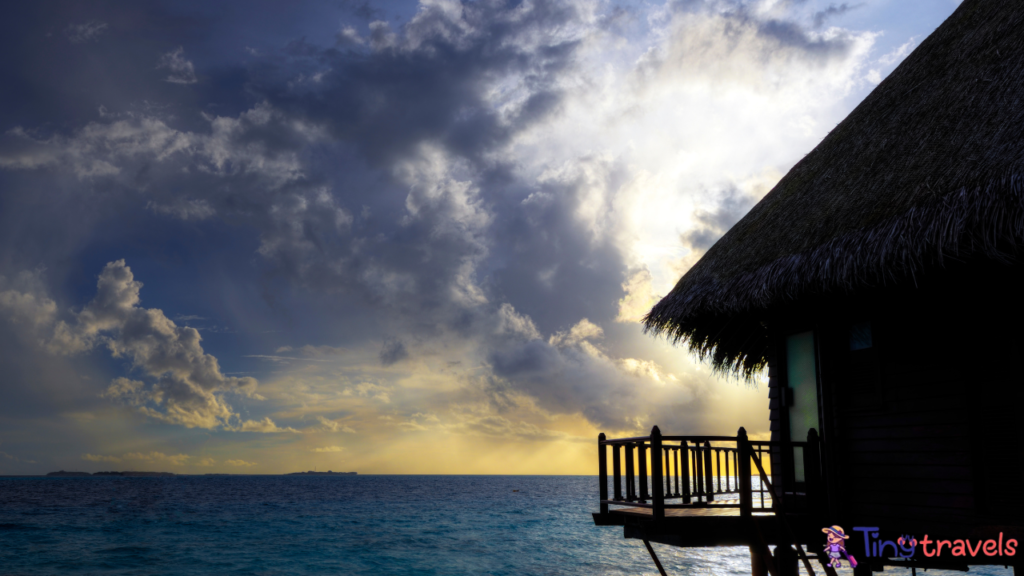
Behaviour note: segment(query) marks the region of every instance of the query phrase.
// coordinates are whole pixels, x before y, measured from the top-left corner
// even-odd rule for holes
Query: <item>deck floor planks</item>
[[[665,518],[713,517],[740,517],[740,508],[710,507],[694,507],[690,508],[669,508],[665,510]],[[632,516],[648,517],[653,516],[653,510],[649,508],[624,508],[610,510],[609,514],[616,514]],[[764,512],[754,511],[753,516],[773,516],[774,512]]]

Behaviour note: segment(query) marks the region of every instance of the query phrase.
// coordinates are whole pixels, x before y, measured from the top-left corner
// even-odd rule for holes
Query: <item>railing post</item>
[[[737,445],[738,465],[737,472],[739,485],[740,499],[740,516],[749,518],[752,514],[752,497],[751,474],[750,461],[751,463],[750,447],[745,429],[741,426],[738,431],[737,440]]]
[[[739,454],[738,449],[732,453],[733,459],[733,471],[734,481],[733,486],[737,492],[739,490],[738,479],[738,470]]]
[[[613,454],[613,465],[614,473],[613,478],[614,496],[614,500],[618,501],[622,501],[621,480],[621,472],[620,445],[616,444],[612,444]]]
[[[682,453],[680,448],[674,449],[675,457],[675,468],[676,472],[675,479],[675,496],[678,497],[682,496],[680,485],[680,477],[682,473],[682,460],[681,462]]]
[[[634,465],[634,449],[635,445],[632,443],[625,444],[626,488],[626,500],[632,502],[636,499]]]
[[[607,448],[605,444],[606,436],[604,433],[600,433],[598,438],[599,458],[599,490],[600,512],[603,516],[609,513],[607,501],[608,499],[607,473]]]
[[[820,456],[820,444],[817,432],[814,428],[808,430],[807,441],[807,445],[803,452],[808,507],[811,512],[816,514],[820,511],[821,491]]]
[[[705,468],[704,472],[706,476],[705,484],[708,504],[714,500],[714,479],[712,471],[712,450],[710,445],[710,441],[705,441],[704,449],[705,455],[704,462]]]
[[[639,501],[644,504],[649,498],[648,490],[647,457],[647,447],[645,442],[641,441],[638,445],[638,460],[639,474],[640,490]],[[651,459],[655,458],[655,453],[652,449]],[[652,479],[652,482],[656,480]]]
[[[726,449],[725,454],[724,466],[726,482],[726,492],[732,492],[732,478],[733,474],[730,473],[730,467],[734,452],[734,449]]]
[[[664,483],[662,479],[662,436],[659,428],[654,425],[650,437],[652,454],[658,454],[659,458],[652,458],[652,483],[654,491],[653,498],[653,518],[655,521],[664,519],[665,515],[664,500]]]
[[[664,447],[666,457],[665,460],[667,466],[666,481],[666,497],[678,497],[677,491],[673,491],[673,478],[676,470],[675,463],[677,456],[677,451],[671,447]],[[678,484],[678,478],[677,476],[674,483]]]
[[[684,504],[691,504],[690,475],[690,456],[688,444],[688,441],[684,440],[681,443],[681,454],[682,468],[681,473],[683,485],[683,489],[682,491]]]
[[[694,495],[699,503],[704,494],[704,479],[703,472],[704,468],[703,463],[703,451],[698,442],[695,445],[692,451],[694,459],[694,468],[693,472],[695,484]]]
[[[722,493],[722,484],[721,480],[722,476],[721,471],[721,449],[715,449],[714,452],[715,467],[715,471],[717,478],[716,484],[718,493]]]
[[[664,495],[667,499],[673,497],[672,486],[672,477],[673,469],[671,463],[671,448],[663,445],[662,454],[663,452],[663,471],[665,488],[664,491]]]

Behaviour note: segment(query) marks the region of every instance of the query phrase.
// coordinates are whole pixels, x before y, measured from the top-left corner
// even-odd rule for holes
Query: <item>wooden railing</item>
[[[744,429],[740,428],[736,437],[720,436],[662,436],[656,425],[649,436],[607,440],[603,433],[599,435],[600,498],[601,514],[608,513],[609,505],[652,508],[654,519],[664,518],[665,510],[673,508],[708,507],[739,508],[742,515],[775,510],[766,474],[760,473],[755,487],[752,476],[752,459],[761,464],[773,461],[789,464],[786,471],[772,471],[776,485],[791,485],[792,467],[796,447],[802,452],[806,480],[801,496],[811,501],[820,487],[818,438],[812,429],[807,442],[784,442],[750,441]],[[608,473],[608,452],[611,448],[612,495],[609,499]]]

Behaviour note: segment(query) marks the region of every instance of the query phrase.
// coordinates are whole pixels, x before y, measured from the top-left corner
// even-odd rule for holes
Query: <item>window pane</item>
[[[808,432],[812,428],[818,429],[818,406],[813,332],[807,332],[787,337],[786,345],[788,386],[792,389],[792,404],[789,408],[790,437],[791,441],[806,441]],[[795,481],[804,482],[804,471],[801,451],[796,451],[794,462]]]
[[[851,351],[866,349],[872,347],[872,334],[870,322],[863,322],[858,324],[853,325],[850,330],[850,337],[849,342]]]

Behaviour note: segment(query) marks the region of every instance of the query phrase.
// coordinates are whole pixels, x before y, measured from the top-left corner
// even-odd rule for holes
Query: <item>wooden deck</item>
[[[740,508],[713,507],[692,507],[690,508],[670,508],[665,510],[665,518],[715,517],[740,517]],[[638,508],[624,508],[614,509],[609,511],[609,515],[620,515],[644,517],[649,519],[653,517],[653,510],[649,508],[636,507]],[[774,512],[770,511],[754,511],[753,515],[759,517],[764,517],[773,516]]]
[[[747,546],[762,540],[768,544],[776,544],[782,539],[780,523],[771,510],[754,510],[751,517],[743,518],[738,507],[708,506],[694,506],[678,508],[665,508],[665,519],[656,522],[651,507],[612,507],[607,514],[593,513],[595,524],[602,526],[624,526],[624,537],[642,539],[664,544],[685,547],[733,546]],[[802,541],[816,544],[821,538],[820,527],[808,517],[790,515],[788,519],[790,526]]]

